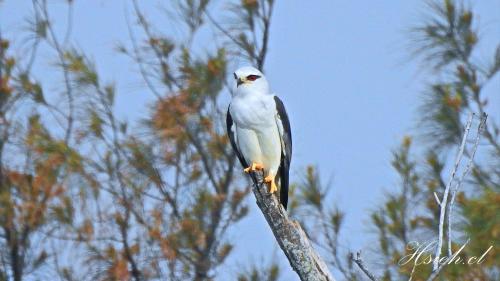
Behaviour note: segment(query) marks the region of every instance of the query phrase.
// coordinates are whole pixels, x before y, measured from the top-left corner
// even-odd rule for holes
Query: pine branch
[[[294,270],[302,281],[335,281],[326,264],[317,253],[312,246],[306,234],[298,222],[289,218],[286,212],[275,196],[270,195],[267,190],[267,186],[263,182],[261,174],[256,174],[258,184],[253,185],[253,192],[256,198],[256,201],[271,229],[280,247],[285,254]]]

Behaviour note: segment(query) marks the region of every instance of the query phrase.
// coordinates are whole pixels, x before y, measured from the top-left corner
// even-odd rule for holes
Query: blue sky
[[[355,250],[366,247],[370,239],[366,225],[369,210],[373,209],[382,198],[383,191],[398,188],[398,179],[390,166],[391,150],[397,147],[404,135],[416,133],[417,110],[425,82],[436,78],[410,57],[409,28],[420,21],[426,6],[420,0],[396,1],[318,1],[306,6],[305,1],[277,1],[273,17],[268,58],[265,71],[272,88],[284,101],[291,119],[294,141],[293,171],[299,171],[309,164],[319,165],[324,181],[333,176],[331,202],[336,202],[347,215],[344,230],[344,245]],[[125,14],[132,9],[129,1],[77,1],[74,8],[73,43],[95,61],[100,72],[107,81],[115,80],[119,91],[117,107],[122,117],[133,120],[145,113],[145,106],[152,97],[144,88],[134,67],[129,60],[114,51],[116,42],[129,42]],[[256,212],[253,197],[249,203],[254,207],[251,215],[230,233],[230,238],[247,243],[239,243],[227,267],[220,269],[228,276],[249,260],[259,261],[261,257],[274,255],[275,242],[261,214]],[[492,50],[500,37],[500,0],[469,1],[479,14],[480,38],[488,39],[480,47],[477,58],[483,61],[492,56]],[[24,27],[22,20],[30,14],[30,1],[5,0],[0,6],[0,21],[3,34],[22,44],[15,34]],[[498,77],[487,89],[492,98],[490,102],[491,118],[500,121],[500,82]],[[148,5],[141,1],[146,11],[158,18],[156,26],[165,28],[165,32],[180,32],[170,21],[159,17],[156,4]],[[66,11],[58,0],[51,10],[57,26],[64,26]],[[285,280],[294,280],[295,275],[289,271],[283,255],[279,251],[273,256],[281,261],[285,269]],[[42,63],[53,63],[51,56],[41,56]],[[59,85],[55,84],[50,90],[56,91]]]

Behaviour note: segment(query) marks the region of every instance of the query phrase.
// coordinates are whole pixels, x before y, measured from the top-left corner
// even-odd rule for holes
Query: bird
[[[258,171],[263,171],[264,181],[269,187],[268,193],[274,194],[277,190],[277,180],[279,180],[280,190],[280,202],[286,211],[288,199],[289,179],[289,172],[292,153],[292,137],[289,119],[282,100],[271,92],[268,81],[262,72],[250,65],[237,69],[233,74],[235,81],[235,88],[232,92],[232,98],[228,107],[226,118],[227,132],[232,147],[242,166],[244,171],[250,175],[254,183],[257,184],[257,180],[253,172]]]

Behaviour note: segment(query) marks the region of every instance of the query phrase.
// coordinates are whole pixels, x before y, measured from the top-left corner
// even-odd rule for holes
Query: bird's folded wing
[[[231,145],[237,156],[241,164],[244,168],[248,167],[248,165],[245,160],[245,159],[242,154],[238,147],[237,143],[236,124],[234,123],[229,110],[230,106],[230,104],[227,111],[226,121],[227,131],[230,141]]]
[[[291,160],[292,152],[292,142],[291,129],[289,119],[283,103],[276,95],[274,98],[276,105],[277,112],[276,121],[280,135],[282,148],[282,152],[286,159],[289,165]]]
[[[288,116],[285,109],[283,102],[276,96],[274,96],[274,101],[275,99],[277,113],[275,118],[276,122],[279,132],[281,144],[281,155],[279,171],[280,181],[280,201],[286,210],[287,207],[288,198],[289,176],[289,171],[292,153],[292,141],[291,130]]]

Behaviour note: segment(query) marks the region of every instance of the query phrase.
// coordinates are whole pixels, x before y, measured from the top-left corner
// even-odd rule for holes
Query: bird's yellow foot
[[[258,163],[252,163],[252,165],[244,169],[244,172],[248,173],[253,172],[257,170],[262,170],[264,168],[262,164]]]
[[[268,175],[270,176],[265,177],[264,180],[265,183],[269,184],[269,193],[271,193],[271,194],[277,191],[277,187],[274,179],[276,177]]]

